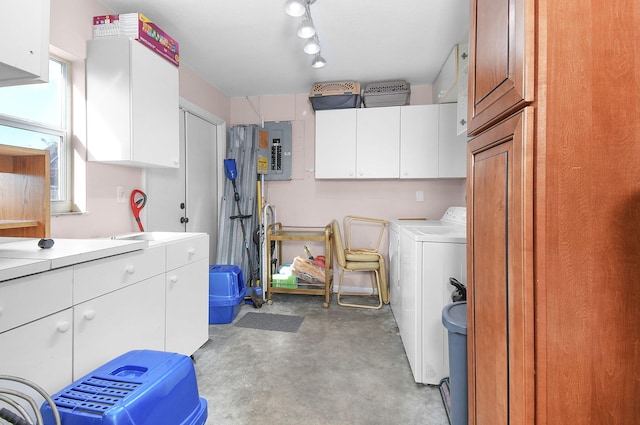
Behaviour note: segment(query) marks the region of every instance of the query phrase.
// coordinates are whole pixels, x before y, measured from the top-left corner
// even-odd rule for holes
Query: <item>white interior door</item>
[[[150,168],[146,170],[146,191],[148,198],[145,208],[146,216],[145,231],[199,232],[208,233],[210,242],[210,260],[215,258],[216,250],[218,219],[218,190],[217,129],[216,124],[180,108],[180,169]]]
[[[218,220],[217,185],[217,174],[216,125],[188,112],[185,112],[186,158],[186,216],[189,220],[186,224],[186,232],[203,232],[209,234],[210,248],[210,259],[215,258],[216,253]]]

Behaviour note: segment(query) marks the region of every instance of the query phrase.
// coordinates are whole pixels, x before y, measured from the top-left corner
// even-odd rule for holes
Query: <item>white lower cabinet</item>
[[[39,385],[50,394],[57,392],[72,381],[72,309],[68,308],[5,332],[0,333],[0,374],[22,377],[34,382]],[[2,382],[4,387],[6,382]]]
[[[0,374],[16,375],[34,381],[50,393],[56,392],[116,357],[130,350],[143,349],[176,352],[190,356],[208,340],[208,279],[209,235],[194,232],[167,243],[155,244],[146,249],[111,256],[66,267],[28,275],[0,282]]]
[[[23,377],[35,382],[49,392],[58,390],[71,381],[72,371],[71,353],[72,349],[72,267],[66,267],[61,269],[39,273],[16,279],[0,282],[0,374]]]
[[[165,350],[187,355],[191,355],[208,340],[209,273],[209,255],[208,251],[209,243],[209,236],[205,234],[200,234],[194,237],[166,245],[167,264],[166,279],[166,313]]]
[[[165,306],[164,275],[160,274],[156,276],[74,306],[74,314],[73,331],[74,337],[73,360],[73,380],[78,379],[110,360],[130,350],[141,349],[164,350]]]
[[[208,259],[204,258],[195,262],[167,272],[166,277],[166,351],[175,352],[187,355],[191,355],[208,340],[208,309],[209,299],[208,276]]]

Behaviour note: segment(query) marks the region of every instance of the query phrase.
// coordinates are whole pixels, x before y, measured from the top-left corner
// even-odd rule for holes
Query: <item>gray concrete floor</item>
[[[273,294],[274,303],[257,309],[250,305],[242,305],[237,316],[231,324],[210,325],[210,341],[194,354],[200,396],[208,401],[208,424],[225,425],[261,424],[348,425],[406,424],[449,425],[438,387],[416,384],[413,379],[394,317],[388,304],[378,311],[337,306],[334,296],[328,309],[322,309],[323,297],[303,295]],[[268,313],[304,316],[304,321],[296,333],[243,328],[233,325],[247,312]]]

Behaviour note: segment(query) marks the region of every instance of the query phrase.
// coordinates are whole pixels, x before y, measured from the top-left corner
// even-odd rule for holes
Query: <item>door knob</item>
[[[180,209],[184,210],[185,208],[185,204],[186,203],[182,202],[180,204]]]
[[[189,222],[189,219],[186,217],[181,217],[180,219],[180,223],[184,224]]]

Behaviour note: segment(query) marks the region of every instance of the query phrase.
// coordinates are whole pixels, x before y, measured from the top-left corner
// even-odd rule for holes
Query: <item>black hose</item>
[[[3,419],[8,422],[15,425],[32,425],[30,422],[24,419],[20,416],[5,408],[1,408],[0,411],[0,418]]]

